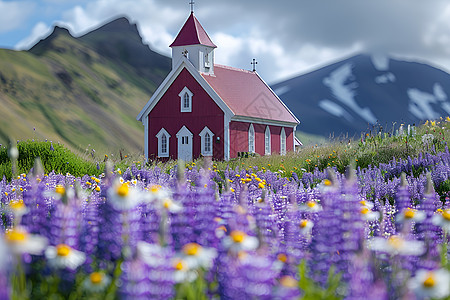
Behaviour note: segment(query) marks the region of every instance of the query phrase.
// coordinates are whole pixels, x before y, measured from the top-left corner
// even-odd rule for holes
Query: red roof
[[[203,77],[228,106],[232,110],[235,115],[239,116],[259,118],[287,122],[298,123],[298,121],[281,101],[259,76],[255,72],[219,65],[214,65],[214,75],[202,74]]]
[[[208,35],[192,12],[189,17],[181,29],[174,41],[169,47],[181,46],[194,45],[198,45],[198,44],[212,47],[216,48],[217,47],[211,40]]]

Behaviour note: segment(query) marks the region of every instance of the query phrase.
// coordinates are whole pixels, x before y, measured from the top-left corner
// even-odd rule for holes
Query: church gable
[[[224,121],[224,113],[216,103],[196,80],[187,69],[183,69],[160,98],[150,112],[148,116],[148,129],[149,153],[158,153],[158,141],[156,136],[163,127],[173,138],[184,125],[192,134],[193,144],[193,156],[197,158],[202,151],[201,146],[201,138],[200,134],[207,124],[210,131],[214,133],[214,141],[212,145],[210,153],[216,158],[223,159]],[[178,142],[176,137],[169,140],[170,157],[176,159],[178,156]],[[185,96],[186,95],[190,104],[190,111],[183,108]]]

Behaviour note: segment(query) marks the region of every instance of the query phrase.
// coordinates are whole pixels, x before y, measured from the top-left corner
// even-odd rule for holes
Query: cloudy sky
[[[251,69],[250,63],[253,57],[258,61],[257,70],[269,84],[306,72],[361,52],[389,55],[429,63],[450,73],[450,1],[446,0],[283,0],[276,1],[261,0],[195,0],[195,14],[216,45],[216,63],[247,69]],[[55,24],[67,27],[74,36],[78,36],[118,16],[127,16],[130,21],[137,24],[144,42],[158,52],[170,55],[170,44],[189,15],[189,0],[24,0],[16,1],[0,0],[0,48],[27,49],[41,38],[49,34]]]

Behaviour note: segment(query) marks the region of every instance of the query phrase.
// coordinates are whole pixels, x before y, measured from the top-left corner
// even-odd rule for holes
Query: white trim
[[[270,155],[271,153],[271,134],[269,126],[266,126],[264,137],[264,149],[265,155]]]
[[[142,122],[144,126],[144,156],[146,161],[148,161],[149,157],[148,156],[148,141],[149,143],[148,134],[148,116],[145,116]]]
[[[193,93],[185,86],[182,90],[178,95],[180,98],[180,111],[183,112],[192,112],[192,103]],[[186,93],[188,97],[188,107],[185,107],[184,104],[184,100]]]
[[[253,124],[250,124],[248,131],[248,152],[251,153],[255,153],[255,132]]]
[[[213,156],[213,138],[214,134],[206,125],[202,131],[201,131],[199,135],[201,138],[201,152],[202,156]],[[206,142],[205,138],[206,134],[209,134],[210,138],[210,149],[208,152],[205,148],[206,144],[204,143]]]
[[[158,157],[169,157],[170,151],[169,144],[170,146],[170,134],[163,128],[161,128],[161,129],[156,136],[158,140]],[[162,148],[162,139],[163,135],[165,135],[167,140],[166,141],[166,152],[163,153]]]
[[[281,126],[293,128],[297,125],[296,123],[280,121],[276,120],[271,120],[259,118],[236,115],[232,117],[231,121],[237,121],[242,122],[259,124],[277,126]]]
[[[230,158],[230,128],[231,116],[225,114],[224,117],[224,160],[228,161]]]
[[[287,148],[286,141],[286,134],[283,126],[280,133],[280,155],[286,155]],[[284,145],[284,150],[283,147],[283,143]]]

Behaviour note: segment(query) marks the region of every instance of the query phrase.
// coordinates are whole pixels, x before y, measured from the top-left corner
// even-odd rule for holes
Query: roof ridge
[[[229,66],[218,64],[214,64],[214,67],[220,67],[226,69],[238,71],[254,74],[256,74],[255,72],[248,70],[240,68]]]

